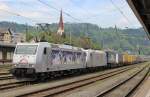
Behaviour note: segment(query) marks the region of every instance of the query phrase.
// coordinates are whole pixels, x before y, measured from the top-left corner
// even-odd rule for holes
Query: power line
[[[127,16],[123,13],[123,11],[112,1],[114,0],[110,0],[110,1],[112,4],[121,14],[126,20],[128,23],[131,23]]]
[[[60,10],[50,5],[49,5],[46,3],[40,0],[36,0],[38,1],[46,6],[51,8],[57,11],[61,11]]]
[[[39,2],[44,5],[57,11],[60,12],[60,10],[55,7],[44,2],[40,0],[36,0]],[[82,20],[76,18],[68,13],[64,11],[62,11],[65,15],[75,20],[80,21]]]
[[[92,18],[97,18],[97,15],[98,17],[100,13],[96,14],[93,14],[88,11],[86,10],[88,9],[84,9],[84,8],[80,6],[75,6],[77,7],[84,11],[88,14],[88,17],[85,17],[82,19],[83,18],[79,18],[83,20],[83,21],[85,20],[94,19]],[[117,11],[119,10],[115,8],[115,9],[110,10],[106,10],[101,13],[106,12],[112,12]],[[124,6],[120,7],[121,9],[126,7],[126,5],[122,5]],[[69,1],[73,3],[73,1],[71,0]],[[91,15],[90,16],[90,14],[91,14]]]
[[[1,11],[6,12],[13,15],[20,17],[22,17],[36,23],[36,21],[28,17],[22,15],[18,13],[12,12],[4,9],[0,9]]]
[[[10,14],[12,14],[16,16],[20,16],[20,14],[9,11],[8,10],[0,9],[1,11],[6,12]]]
[[[78,5],[75,6],[79,8],[80,8],[80,9],[89,14],[91,14],[88,10]],[[69,1],[73,3],[75,3],[71,0]]]

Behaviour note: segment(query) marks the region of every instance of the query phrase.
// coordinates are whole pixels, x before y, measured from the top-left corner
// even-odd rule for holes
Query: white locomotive
[[[88,69],[93,69],[97,67],[103,67],[107,65],[106,54],[105,52],[101,51],[89,50],[85,50],[81,48],[71,46],[67,45],[57,44],[53,44],[46,42],[40,42],[38,43],[18,43],[16,46],[16,47],[13,58],[13,62],[15,65],[13,69],[11,71],[14,76],[18,78],[34,78],[47,77],[52,76],[58,74],[62,74],[70,72],[79,72],[84,71]]]
[[[109,68],[116,67],[143,62],[143,61],[142,57],[138,56],[131,55],[125,54],[120,54],[114,51],[108,51],[90,50],[92,49],[85,50],[82,48],[59,44],[54,44],[46,42],[41,42],[37,43],[17,43],[13,58],[14,68],[12,68],[11,72],[16,78],[21,79],[27,79],[25,78],[32,79],[36,79],[38,78],[43,79],[49,77],[51,77],[57,75],[61,75],[73,73],[80,73],[90,71],[94,71],[101,68]]]

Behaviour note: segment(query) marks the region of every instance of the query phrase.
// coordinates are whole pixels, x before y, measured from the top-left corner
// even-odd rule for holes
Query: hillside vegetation
[[[50,24],[46,27],[45,25],[45,30],[43,30],[39,27],[35,26],[27,26],[23,24],[20,24],[8,22],[0,22],[0,28],[6,28],[10,27],[11,28],[17,33],[25,33],[26,35],[27,41],[29,41],[34,38],[37,37],[38,39],[47,40],[48,42],[59,43],[63,43],[72,45],[80,47],[98,49],[113,49],[121,52],[126,51],[136,54],[150,54],[150,42],[147,37],[146,34],[146,33],[142,28],[132,29],[128,28],[124,29],[120,29],[116,27],[104,28],[98,27],[97,25],[86,23],[65,23],[65,37],[61,37],[56,34],[58,25],[56,23]]]

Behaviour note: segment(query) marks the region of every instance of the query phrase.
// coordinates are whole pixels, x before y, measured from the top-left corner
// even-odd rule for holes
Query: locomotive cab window
[[[15,54],[29,54],[33,55],[36,54],[37,49],[37,45],[19,45],[16,47]]]
[[[47,53],[47,48],[44,48],[43,54],[46,55]]]

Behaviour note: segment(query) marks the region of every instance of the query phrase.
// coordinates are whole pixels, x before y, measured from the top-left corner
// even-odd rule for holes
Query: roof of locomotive
[[[83,50],[83,48],[76,47],[68,45],[60,44],[51,44],[52,48],[67,49],[70,50],[68,49],[73,50]]]
[[[26,42],[22,43],[17,43],[17,45],[33,45],[46,44],[50,44],[47,42],[39,42],[33,43],[29,42]]]
[[[98,50],[88,49],[83,51],[91,53],[92,52],[95,53],[93,52],[98,53],[104,53],[106,52],[102,50]]]
[[[83,50],[83,48],[76,47],[68,45],[61,44],[57,44],[45,42],[37,42],[35,43],[17,43],[17,45],[49,45],[53,48],[66,49],[68,49],[73,50],[71,49],[76,50]]]

